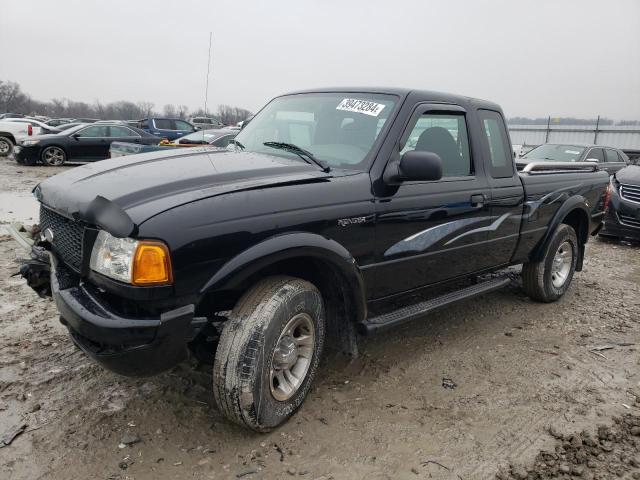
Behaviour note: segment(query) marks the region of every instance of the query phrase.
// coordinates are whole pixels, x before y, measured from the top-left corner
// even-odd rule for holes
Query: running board
[[[459,301],[469,299],[504,287],[512,281],[510,277],[498,277],[478,283],[462,289],[429,300],[405,307],[376,317],[369,318],[358,324],[360,333],[365,334],[377,333],[413,320],[426,314]]]

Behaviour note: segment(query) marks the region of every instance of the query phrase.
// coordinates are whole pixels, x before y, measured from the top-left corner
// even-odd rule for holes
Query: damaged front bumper
[[[192,303],[169,310],[151,318],[133,318],[118,314],[100,299],[100,290],[91,284],[80,281],[68,282],[66,265],[59,264],[56,256],[24,235],[14,226],[12,236],[19,235],[30,248],[31,258],[22,262],[20,273],[40,296],[52,295],[59,311],[61,323],[66,326],[74,343],[98,363],[110,370],[125,376],[147,376],[156,374],[171,368],[185,359],[188,354],[188,343],[197,336],[207,319],[194,316],[195,308]]]

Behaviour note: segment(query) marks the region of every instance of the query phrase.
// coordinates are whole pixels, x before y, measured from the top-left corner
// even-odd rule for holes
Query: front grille
[[[84,224],[67,218],[41,205],[40,210],[40,230],[44,233],[46,229],[50,229],[53,234],[52,250],[61,261],[76,271],[80,271],[82,256],[82,250],[84,231]]]
[[[637,218],[632,216],[621,214],[619,214],[619,218],[620,222],[628,226],[634,227],[636,228],[640,228],[640,219]]]
[[[640,186],[631,185],[625,184],[621,184],[620,189],[620,195],[623,199],[628,200],[634,202],[640,203]]]

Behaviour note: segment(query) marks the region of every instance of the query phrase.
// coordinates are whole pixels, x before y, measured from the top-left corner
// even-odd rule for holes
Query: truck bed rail
[[[539,162],[533,162],[526,164],[523,169],[518,171],[521,173],[536,174],[550,174],[565,173],[588,172],[594,172],[599,170],[598,164],[594,162],[559,162],[541,161]]]

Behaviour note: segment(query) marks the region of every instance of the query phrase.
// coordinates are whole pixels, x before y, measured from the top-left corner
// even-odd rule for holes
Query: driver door
[[[477,173],[481,163],[480,157],[475,158],[470,147],[465,110],[460,107],[449,105],[421,105],[414,114],[402,138],[400,155],[412,149],[437,153],[443,161],[443,177],[437,181],[408,181],[394,187],[383,197],[376,198],[376,262],[374,298],[388,296],[457,277],[486,268],[490,261],[487,243],[488,235],[484,227],[491,223],[489,200],[490,189],[485,175]]]
[[[69,152],[70,159],[77,160],[86,160],[90,161],[102,158],[106,158],[103,152],[106,146],[107,153],[110,143],[108,137],[108,126],[104,125],[91,125],[74,133],[71,137]]]

